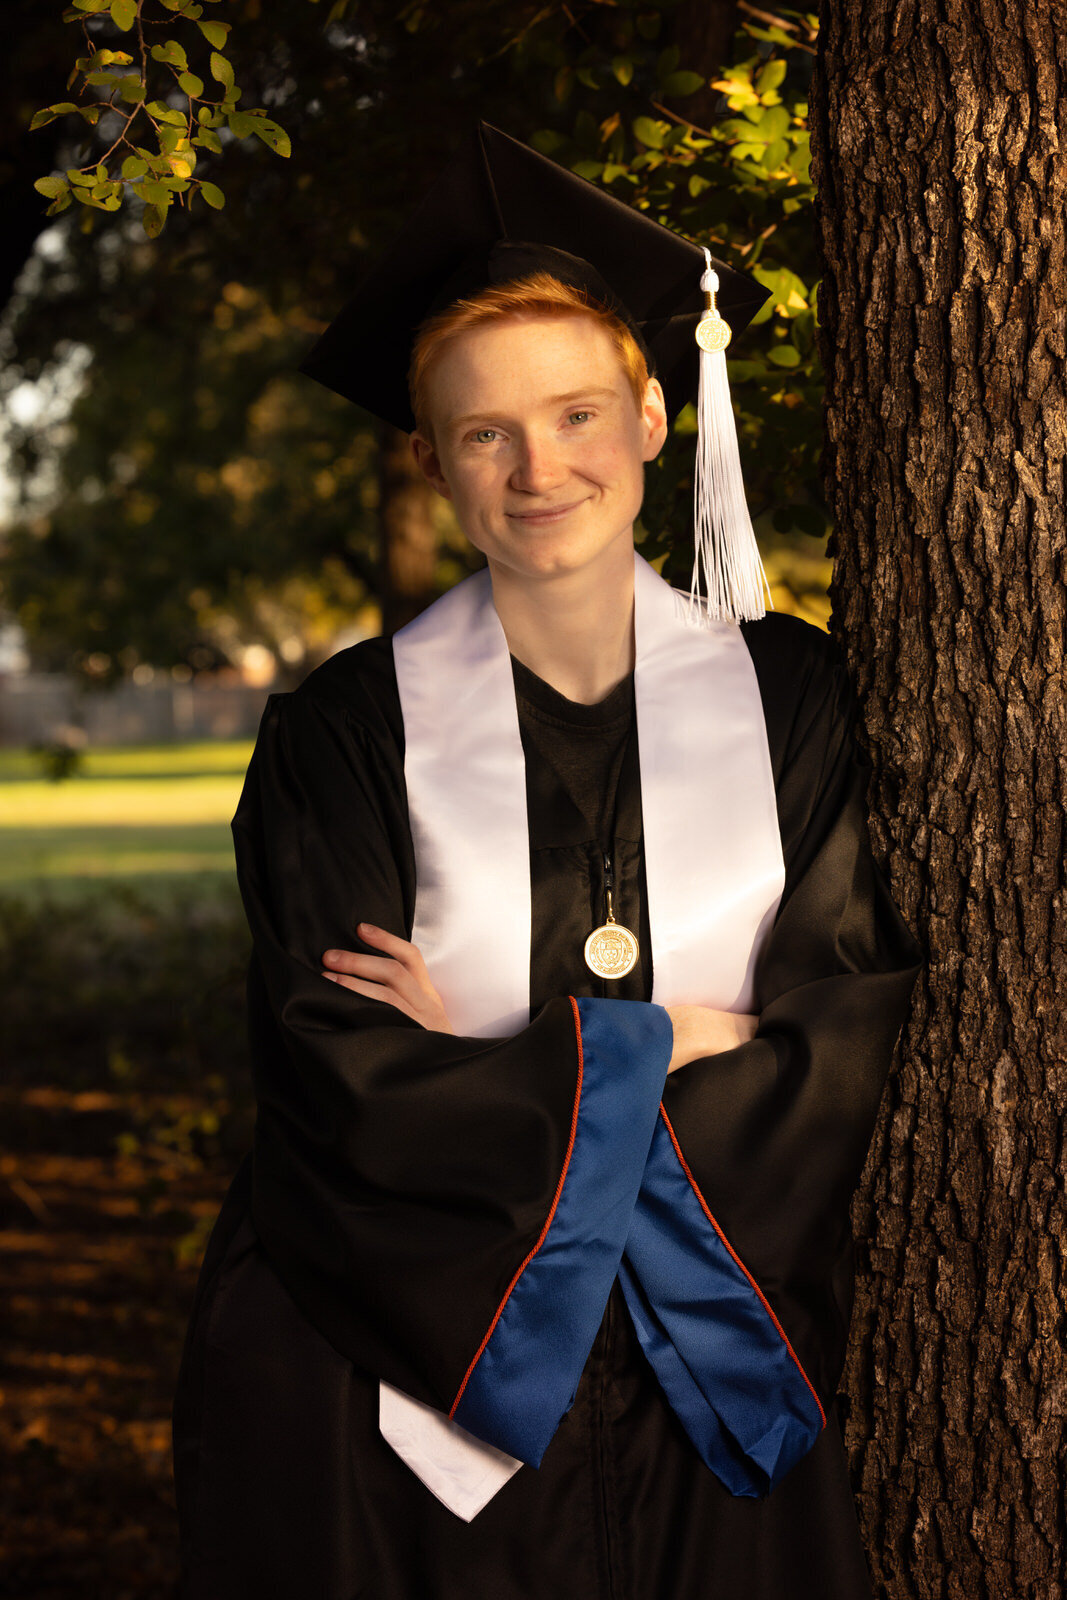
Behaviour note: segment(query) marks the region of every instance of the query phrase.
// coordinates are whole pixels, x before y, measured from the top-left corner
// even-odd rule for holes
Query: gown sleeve
[[[844,1361],[852,1294],[850,1201],[862,1171],[894,1047],[923,956],[896,906],[870,851],[866,819],[867,761],[853,741],[855,706],[846,668],[831,640],[808,627],[804,662],[791,662],[804,681],[776,786],[787,876],[775,921],[758,958],[755,979],[758,1022],[755,1038],[739,1047],[689,1064],[669,1076],[620,1271],[621,1284],[645,1353],[701,1456],[734,1495],[766,1494],[811,1447],[825,1423]],[[778,682],[794,676],[778,663]]]
[[[269,697],[232,825],[239,885],[254,944],[248,974],[248,1014],[257,1117],[254,1134],[251,1216],[263,1250],[299,1308],[340,1353],[369,1373],[452,1417],[473,1435],[535,1466],[569,1406],[615,1277],[655,1125],[673,1039],[669,1015],[659,1005],[554,997],[512,1038],[460,1037],[426,1029],[383,1000],[361,996],[321,975],[321,954],[334,946],[377,954],[355,932],[361,920],[410,938],[415,870],[403,783],[402,726],[391,712],[388,673],[357,669],[378,659],[358,645],[313,673],[298,690]]]

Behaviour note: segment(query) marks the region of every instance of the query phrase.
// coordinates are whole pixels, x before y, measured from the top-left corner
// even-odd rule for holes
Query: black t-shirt
[[[512,655],[511,660],[522,734],[533,741],[587,821],[601,848],[606,848],[612,836],[618,779],[634,719],[634,677],[632,672],[596,704],[584,704],[567,698]]]

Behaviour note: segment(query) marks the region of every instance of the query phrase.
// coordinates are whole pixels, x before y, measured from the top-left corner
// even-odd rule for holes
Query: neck
[[[565,697],[580,703],[593,704],[601,700],[634,669],[634,551],[630,541],[620,541],[620,553],[609,563],[598,564],[597,571],[558,574],[532,581],[491,564],[494,603],[511,653]]]

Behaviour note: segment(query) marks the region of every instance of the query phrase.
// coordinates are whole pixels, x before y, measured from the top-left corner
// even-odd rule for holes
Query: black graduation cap
[[[416,329],[425,318],[465,295],[543,269],[597,292],[640,336],[664,390],[672,418],[697,392],[699,351],[693,335],[705,305],[699,281],[706,262],[703,249],[483,120],[428,190],[397,237],[302,363],[299,370],[351,401],[409,432],[415,427],[406,385]],[[719,280],[717,307],[736,336],[769,296],[770,290],[712,257]]]
[[[406,432],[416,427],[406,382],[416,335],[423,320],[461,298],[541,270],[589,290],[628,324],[662,385],[670,418],[699,395],[695,507],[698,559],[705,559],[711,615],[763,614],[762,599],[753,600],[753,557],[763,576],[746,507],[722,351],[731,336],[744,329],[771,291],[671,230],[483,120],[479,122],[418,204],[397,236],[299,366],[299,371]],[[719,337],[698,343],[696,332],[713,324]]]

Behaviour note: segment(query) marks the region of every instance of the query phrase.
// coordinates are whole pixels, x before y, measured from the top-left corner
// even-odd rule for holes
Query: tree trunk
[[[392,632],[419,614],[437,595],[435,580],[438,540],[433,514],[434,491],[420,472],[412,456],[407,433],[382,422],[378,425],[379,465],[380,594],[383,632]]]
[[[825,494],[835,520],[831,631],[843,642],[862,703],[860,738],[872,756],[871,841],[927,957],[856,1209],[859,1281],[847,1384],[849,1457],[877,1593],[892,1600],[1051,1600],[1064,1595],[1065,1298],[1064,1111],[1067,1100],[1067,750],[1064,498],[1067,167],[1067,12],[1052,0],[996,7],[973,0],[823,0],[810,112],[822,272],[820,346],[826,377]]]

